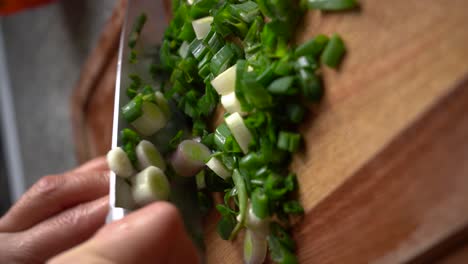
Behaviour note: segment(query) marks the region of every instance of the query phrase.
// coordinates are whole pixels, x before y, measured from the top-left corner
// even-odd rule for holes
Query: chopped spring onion
[[[317,59],[327,44],[329,40],[329,38],[325,35],[321,34],[316,36],[316,37],[305,43],[296,48],[295,52],[295,56],[298,57],[309,55],[310,56],[312,56]]]
[[[235,45],[226,45],[220,49],[212,58],[210,64],[210,69],[212,73],[216,76],[223,72],[228,68],[230,63],[235,59],[236,55],[236,54],[233,48],[231,48]]]
[[[337,68],[341,61],[346,51],[345,48],[344,43],[340,36],[336,34],[334,34],[330,39],[330,40],[326,46],[321,56],[321,62],[326,65],[333,68]]]
[[[286,95],[293,95],[297,93],[298,91],[297,87],[294,86],[295,78],[294,76],[287,76],[274,80],[268,87],[268,91],[273,94]]]
[[[250,204],[246,217],[246,219],[245,224],[247,228],[251,230],[256,232],[257,234],[266,236],[269,232],[269,228],[270,220],[265,218],[266,219],[261,219],[257,217],[253,210],[253,208]]]
[[[214,79],[211,82],[212,85],[218,93],[218,94],[222,95],[226,95],[230,93],[234,92],[236,83],[236,66],[234,65],[223,72]]]
[[[139,170],[143,170],[148,167],[150,166],[154,166],[159,168],[164,171],[165,169],[166,171],[166,164],[161,154],[155,146],[150,142],[146,140],[142,140],[136,147],[136,152],[138,160],[138,166]]]
[[[241,104],[240,103],[236,96],[235,92],[231,92],[233,93],[230,93],[221,97],[221,103],[226,111],[229,113],[235,113],[237,112],[242,114]]]
[[[136,44],[138,40],[144,25],[146,23],[147,19],[147,15],[143,13],[139,16],[138,17],[133,26],[133,27],[129,40],[128,44],[131,49],[135,48]]]
[[[206,187],[205,175],[205,171],[203,170],[199,172],[195,177],[197,188],[199,190],[205,189]]]
[[[109,151],[106,156],[108,165],[111,171],[113,171],[117,176],[125,178],[128,178],[135,174],[136,172],[133,167],[131,162],[126,153],[119,147],[118,147]]]
[[[293,252],[281,243],[279,239],[273,235],[269,235],[267,238],[270,255],[270,257],[275,263],[290,264],[297,264],[298,262],[297,258],[296,257]]]
[[[279,134],[278,143],[277,145],[279,149],[285,150],[291,152],[296,152],[300,145],[301,136],[297,133],[294,133],[282,131]]]
[[[205,165],[206,160],[210,157],[211,151],[206,146],[201,143],[197,142],[193,140],[185,140],[180,143],[171,160],[171,163],[174,170],[178,175],[186,177],[190,177],[196,175]]]
[[[142,107],[142,115],[131,123],[134,128],[140,133],[145,136],[151,136],[165,126],[167,122],[167,118],[161,110],[156,104],[149,102],[143,102]]]
[[[186,58],[189,53],[189,43],[186,41],[184,41],[181,45],[178,51],[178,54],[184,59]]]
[[[321,78],[317,75],[306,70],[302,69],[299,72],[299,83],[301,86],[302,93],[306,98],[312,102],[316,102],[320,100],[323,96],[324,91],[323,90],[322,82]]]
[[[231,173],[218,158],[214,157],[212,157],[206,164],[208,167],[220,177],[225,180],[231,177]]]
[[[260,218],[258,219],[263,219],[270,215],[269,210],[269,201],[268,197],[265,193],[261,188],[256,188],[253,192],[251,196],[251,202],[252,210],[256,217]]]
[[[244,245],[244,264],[263,264],[266,257],[267,251],[267,246],[268,244],[265,235],[260,235],[248,229],[247,229],[245,234]]]
[[[133,181],[132,191],[133,197],[137,205],[142,206],[156,201],[165,200],[169,200],[170,190],[170,185],[168,180],[166,176],[162,170],[154,166],[150,166],[136,175]]]
[[[166,119],[170,119],[171,115],[171,112],[169,104],[163,93],[159,91],[156,91],[155,94],[155,100],[157,104],[160,109],[164,114],[166,118]]]
[[[233,240],[244,225],[246,218],[247,214],[248,200],[246,186],[243,177],[237,169],[235,169],[232,176],[237,192],[239,210],[238,221],[229,238],[229,240]]]
[[[126,121],[128,122],[132,122],[139,118],[143,113],[142,108],[143,100],[143,96],[141,95],[136,95],[129,103],[122,107],[122,114]]]
[[[213,17],[209,16],[207,17],[202,18],[192,21],[192,25],[196,35],[196,38],[200,40],[204,39],[209,33],[211,30],[211,25],[213,21]]]
[[[251,133],[249,130],[246,126],[243,119],[239,113],[235,113],[230,115],[225,119],[227,125],[237,142],[244,153],[245,154],[247,154],[249,150],[249,145],[253,138]]]
[[[305,107],[299,104],[291,104],[287,106],[286,110],[288,117],[291,122],[296,124],[300,123],[303,119],[305,114]]]
[[[339,11],[346,10],[354,8],[358,6],[358,3],[354,0],[303,0],[302,2],[306,4],[308,8],[312,9],[316,9],[330,11]]]
[[[125,152],[130,160],[133,166],[136,167],[137,163],[137,157],[135,149],[137,144],[141,141],[141,139],[139,135],[134,131],[130,129],[126,128],[121,131],[122,148]]]

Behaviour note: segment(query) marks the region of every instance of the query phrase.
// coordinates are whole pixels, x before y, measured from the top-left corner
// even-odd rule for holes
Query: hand
[[[196,250],[185,232],[181,218],[176,208],[171,204],[164,202],[155,203],[137,211],[125,218],[103,227],[108,208],[108,168],[104,157],[90,162],[70,172],[61,175],[47,176],[43,178],[26,192],[20,199],[0,220],[0,263],[41,263],[66,250],[66,252],[52,259],[50,263],[161,263],[198,263]],[[94,238],[88,239],[95,234]]]
[[[0,220],[0,263],[42,263],[51,257],[86,240],[96,232],[104,223],[108,208],[108,167],[105,159],[101,158],[92,161],[74,170],[61,175],[46,176],[33,185],[19,200]]]
[[[128,264],[162,263],[167,264],[192,263],[199,263],[196,250],[185,232],[182,220],[176,208],[172,205],[166,202],[156,202],[127,216],[123,219],[112,223],[102,228],[95,236],[85,243],[66,252],[52,259],[49,264],[87,263],[100,264],[107,264],[111,263]]]

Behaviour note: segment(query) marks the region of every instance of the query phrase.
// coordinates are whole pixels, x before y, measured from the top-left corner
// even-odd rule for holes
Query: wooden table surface
[[[326,96],[321,106],[310,114],[310,121],[302,127],[307,146],[305,153],[296,156],[292,167],[299,175],[301,200],[306,209],[305,217],[295,230],[295,236],[299,246],[298,253],[301,263],[399,263],[411,261],[433,262],[439,256],[429,254],[468,226],[468,83],[468,0],[404,0],[382,1],[361,0],[361,10],[343,13],[309,12],[298,34],[298,42],[304,41],[319,33],[340,33],[346,42],[348,54],[339,71],[325,70]],[[106,90],[107,97],[111,96],[113,79],[101,73],[109,71],[109,75],[115,72],[115,49],[104,58],[96,81],[83,85],[89,74],[85,72],[74,96],[83,99],[74,105],[75,127],[81,127],[76,133],[76,142],[82,142],[85,133],[92,152],[80,151],[81,161],[104,153],[110,145],[98,144],[107,130],[112,110],[106,109],[100,118],[94,117],[104,102],[93,99],[98,90]],[[242,255],[239,244],[222,241],[215,232],[216,213],[212,213],[206,224],[206,236],[208,263],[239,263]],[[108,26],[106,32],[118,32],[120,17],[116,10],[117,23]],[[95,53],[99,55],[109,38],[101,41]],[[88,64],[96,60],[95,55]]]

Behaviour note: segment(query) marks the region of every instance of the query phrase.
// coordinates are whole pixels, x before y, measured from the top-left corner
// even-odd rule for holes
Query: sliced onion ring
[[[258,234],[247,228],[246,231],[244,241],[244,264],[262,264],[266,258],[267,250],[267,243],[266,236]]]
[[[201,143],[197,142],[193,140],[183,140],[179,145],[177,149],[172,157],[171,162],[173,168],[178,175],[186,177],[190,177],[195,175],[205,166],[205,162],[211,154],[210,150],[206,146]]]

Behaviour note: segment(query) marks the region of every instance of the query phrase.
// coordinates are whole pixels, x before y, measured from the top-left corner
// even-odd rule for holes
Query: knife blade
[[[149,73],[149,66],[158,59],[158,52],[168,20],[164,1],[156,0],[129,0],[127,8],[119,45],[116,81],[112,139],[112,149],[121,145],[120,131],[125,128],[131,128],[121,114],[121,108],[130,101],[125,92],[130,83],[129,74],[138,74],[146,82],[156,87],[160,86]],[[195,180],[171,181],[171,195],[170,200],[179,208],[187,230],[198,249],[203,261],[203,246],[202,214],[199,210]],[[122,218],[129,213],[133,207],[131,196],[130,185],[122,179],[111,173],[110,178],[110,186],[109,201],[110,209],[107,218],[108,223]],[[147,139],[153,142],[159,150],[164,152],[171,137],[181,129],[188,129],[182,114],[172,105],[172,116],[168,126],[154,136]],[[132,24],[143,12],[148,16],[137,45],[138,62],[134,65],[129,62],[130,49],[128,45],[128,40],[132,30]]]

